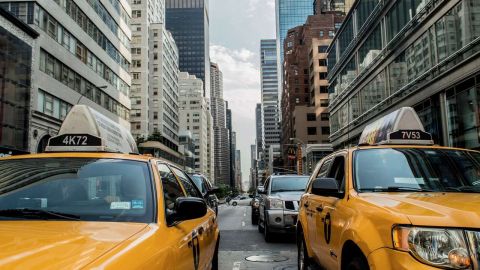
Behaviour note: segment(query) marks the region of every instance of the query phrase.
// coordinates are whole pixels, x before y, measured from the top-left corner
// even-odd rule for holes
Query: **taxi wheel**
[[[307,270],[311,268],[311,263],[306,247],[305,241],[302,234],[301,236],[300,234],[301,239],[297,242],[298,254],[298,269],[301,270]]]
[[[345,269],[348,270],[369,270],[369,266],[367,261],[363,255],[355,255],[348,263]]]
[[[237,202],[233,202],[232,205],[233,206],[237,206]]]

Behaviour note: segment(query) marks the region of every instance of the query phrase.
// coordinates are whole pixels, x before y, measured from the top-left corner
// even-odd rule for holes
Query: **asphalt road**
[[[262,234],[258,232],[257,226],[251,224],[251,211],[250,207],[220,205],[219,210],[218,220],[221,233],[221,239],[219,253],[219,268],[222,270],[248,270],[252,269],[267,270],[286,270],[297,269],[297,250],[294,237],[288,237],[284,235],[277,235],[276,240],[272,243],[266,243]],[[247,261],[246,258],[252,256],[257,256],[259,255],[266,255],[271,258],[276,259],[282,259],[285,261],[277,262],[255,262]]]

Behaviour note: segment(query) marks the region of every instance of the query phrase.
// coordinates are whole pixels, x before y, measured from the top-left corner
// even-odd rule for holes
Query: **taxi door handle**
[[[324,209],[323,206],[320,206],[315,209],[319,212],[323,212]]]

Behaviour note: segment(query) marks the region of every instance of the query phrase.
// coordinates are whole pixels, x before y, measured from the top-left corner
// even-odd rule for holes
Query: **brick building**
[[[328,143],[328,134],[321,134],[326,131],[329,125],[326,113],[328,113],[328,94],[323,86],[327,86],[326,77],[326,56],[325,52],[328,45],[343,21],[343,15],[332,12],[309,16],[305,24],[289,30],[284,43],[284,77],[281,102],[282,116],[282,153],[286,168],[295,168],[295,160],[287,158],[292,147],[290,138],[295,138],[304,144]]]

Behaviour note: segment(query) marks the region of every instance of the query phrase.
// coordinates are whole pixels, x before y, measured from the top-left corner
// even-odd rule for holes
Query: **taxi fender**
[[[365,257],[367,257],[372,252],[378,249],[392,246],[392,224],[409,223],[407,218],[405,216],[393,214],[392,213],[381,209],[381,208],[363,205],[357,200],[358,206],[355,210],[357,213],[350,215],[350,217],[344,224],[340,238],[340,242],[341,244],[338,251],[340,256],[345,245],[349,240],[359,247]]]

